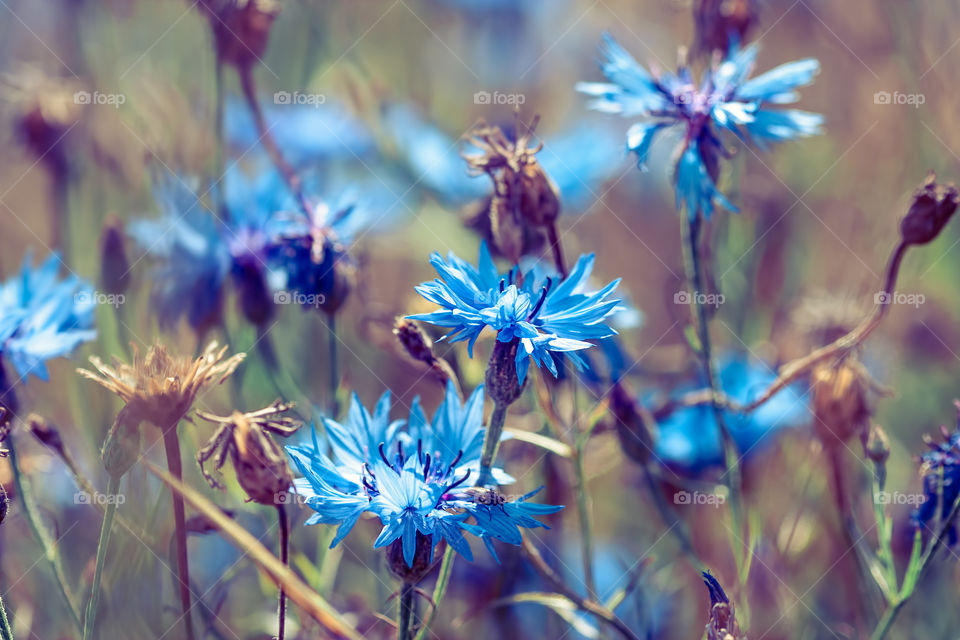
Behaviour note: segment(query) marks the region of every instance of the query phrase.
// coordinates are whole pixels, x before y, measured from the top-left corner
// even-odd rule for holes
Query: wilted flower
[[[746,635],[741,632],[735,616],[734,606],[725,593],[721,585],[708,571],[703,571],[702,576],[710,595],[710,617],[705,629],[707,640],[746,640]]]
[[[921,477],[923,481],[924,500],[912,514],[914,525],[923,529],[933,528],[938,522],[947,528],[947,541],[952,547],[957,541],[957,533],[955,522],[946,522],[956,502],[960,497],[960,405],[958,405],[958,416],[957,427],[952,433],[942,426],[940,430],[943,441],[938,443],[928,437],[923,438],[930,450],[919,457]]]
[[[4,381],[3,362],[9,362],[23,381],[30,373],[45,381],[49,378],[45,362],[50,359],[67,355],[80,344],[93,339],[97,335],[93,328],[93,309],[95,303],[92,286],[74,274],[59,280],[58,275],[61,259],[55,252],[37,268],[32,267],[30,254],[26,257],[19,274],[0,285],[0,381]],[[8,381],[0,389],[0,401],[8,406],[13,402],[4,396],[12,388]]]
[[[230,456],[239,483],[252,501],[267,505],[282,504],[292,483],[292,475],[282,452],[269,434],[289,437],[302,425],[299,421],[283,414],[292,408],[293,404],[284,404],[279,399],[268,407],[254,412],[244,413],[235,410],[230,416],[220,416],[198,410],[198,416],[219,426],[213,437],[198,453],[197,460],[204,477],[213,488],[222,488],[221,484],[207,472],[204,466],[207,461],[216,455],[215,469],[220,470]]]
[[[868,372],[855,356],[851,355],[838,362],[828,362],[817,365],[811,373],[811,395],[815,430],[822,441],[829,446],[844,442],[854,435],[866,433],[869,428],[869,419],[872,412],[868,400],[868,393],[871,387],[871,380]]]
[[[737,210],[717,189],[721,158],[729,155],[720,137],[724,130],[731,132],[744,142],[751,142],[763,150],[768,144],[819,133],[823,119],[821,115],[793,109],[773,109],[769,107],[795,102],[799,97],[795,90],[810,83],[820,68],[817,59],[806,59],[785,64],[752,79],[747,79],[755,65],[757,46],[753,45],[741,50],[731,49],[726,58],[708,72],[698,89],[688,68],[683,65],[676,74],[668,72],[651,74],[608,35],[604,36],[602,69],[609,83],[580,82],[577,91],[596,97],[589,106],[600,111],[642,118],[627,131],[627,149],[635,153],[641,166],[645,163],[651,145],[658,132],[677,126],[683,128],[683,141],[679,149],[675,173],[676,207],[685,208],[691,219],[701,214],[708,219],[717,203],[731,210]]]
[[[229,377],[244,358],[246,354],[240,353],[225,358],[228,347],[219,348],[215,341],[210,343],[199,358],[175,357],[170,355],[164,346],[155,343],[142,358],[135,345],[132,364],[116,362],[112,368],[93,355],[90,360],[98,372],[79,369],[79,373],[114,392],[124,401],[128,419],[137,423],[147,421],[162,429],[166,429],[176,425],[190,410],[198,394],[208,386],[221,383]]]
[[[486,326],[497,332],[497,340],[502,343],[518,342],[515,358],[516,374],[520,383],[524,382],[531,357],[538,366],[545,366],[555,377],[558,372],[552,353],[565,353],[578,368],[583,366],[582,360],[574,352],[594,346],[590,341],[617,334],[605,321],[619,310],[620,299],[608,299],[620,281],[615,280],[597,292],[585,292],[585,286],[593,267],[593,254],[580,256],[567,278],[548,277],[534,270],[523,274],[516,267],[504,274],[498,272],[485,243],[481,243],[478,268],[450,253],[446,261],[436,252],[429,260],[442,277],[415,288],[422,296],[441,306],[442,310],[409,317],[452,329],[444,338],[454,342],[468,339],[468,351],[471,357],[474,343]]]
[[[468,478],[478,470],[485,429],[482,425],[483,387],[478,387],[466,402],[461,402],[452,382],[431,423],[416,400],[407,422],[389,420],[390,393],[382,395],[372,416],[354,395],[346,424],[325,419],[330,456],[314,434],[313,446],[292,446],[286,447],[304,477],[294,481],[296,491],[306,497],[306,504],[316,511],[306,524],[339,524],[333,547],[346,536],[363,513],[370,512],[380,517],[383,528],[374,546],[379,549],[400,540],[400,551],[407,567],[414,567],[421,536],[429,538],[431,549],[444,540],[465,558],[473,559],[464,531],[483,537],[489,548],[491,538],[519,545],[518,527],[544,526],[530,516],[555,511],[563,507],[524,504],[529,495],[517,500],[482,501],[480,494],[466,485]],[[500,469],[492,470],[499,483],[509,483],[513,480]],[[499,511],[495,515],[487,508],[493,504]],[[475,524],[465,522],[473,516]]]

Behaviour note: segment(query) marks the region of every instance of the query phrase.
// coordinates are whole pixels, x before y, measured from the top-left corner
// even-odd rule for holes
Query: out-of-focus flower
[[[302,426],[301,422],[283,414],[294,406],[277,400],[269,406],[257,411],[245,413],[235,411],[229,416],[220,416],[198,410],[199,417],[219,427],[207,444],[198,452],[197,460],[204,477],[213,488],[223,487],[203,466],[211,458],[216,456],[216,469],[220,471],[229,456],[233,464],[238,482],[252,501],[269,506],[283,504],[293,480],[291,472],[282,451],[272,439],[270,434],[288,437]]]
[[[130,285],[130,266],[125,246],[125,230],[123,222],[118,217],[111,215],[105,220],[100,237],[100,284],[106,293],[116,295],[123,295]]]
[[[517,267],[504,274],[498,272],[485,243],[481,243],[478,268],[450,253],[446,260],[435,252],[430,261],[441,277],[415,288],[423,297],[441,306],[441,310],[409,317],[452,329],[445,337],[452,342],[468,340],[468,351],[471,357],[474,343],[486,326],[497,332],[497,340],[502,343],[518,342],[515,359],[516,374],[521,385],[524,381],[531,357],[537,366],[544,366],[556,377],[558,371],[552,353],[565,353],[579,369],[584,363],[574,352],[594,346],[589,340],[598,340],[617,333],[606,321],[620,309],[620,300],[609,298],[620,281],[616,279],[595,293],[586,291],[585,286],[593,267],[593,254],[581,256],[565,279],[545,276],[534,269],[522,275]]]
[[[518,544],[517,527],[544,526],[531,516],[553,512],[563,507],[524,504],[529,495],[517,501],[504,500],[499,494],[465,488],[466,480],[478,470],[485,429],[482,425],[483,387],[477,388],[467,401],[462,403],[452,382],[431,424],[417,401],[411,410],[409,422],[389,420],[390,392],[384,393],[372,415],[354,394],[346,423],[325,420],[330,455],[314,435],[312,446],[290,446],[286,448],[304,477],[294,480],[295,490],[306,498],[306,504],[317,512],[306,522],[340,525],[331,547],[339,543],[349,532],[362,514],[369,512],[378,516],[384,526],[374,546],[380,548],[399,541],[404,562],[409,568],[414,565],[420,535],[429,538],[432,549],[443,540],[469,560],[473,556],[463,532],[478,534],[490,547],[490,538]],[[513,481],[501,470],[493,470],[501,482]],[[494,515],[481,508],[495,504],[502,511]],[[491,498],[483,503],[481,494]]]
[[[271,27],[280,10],[280,5],[274,0],[200,0],[197,7],[207,16],[215,41],[218,58],[239,68],[247,68],[261,61],[266,52]]]
[[[119,396],[125,404],[124,410],[131,422],[147,421],[162,429],[166,429],[176,425],[190,410],[198,394],[204,389],[212,385],[221,383],[229,377],[246,355],[241,353],[226,357],[228,346],[219,348],[216,342],[211,342],[200,357],[194,358],[172,356],[163,345],[154,344],[143,357],[135,348],[132,364],[117,362],[111,367],[95,356],[89,358],[97,372],[79,369],[77,373],[98,383]]]
[[[660,423],[655,449],[656,458],[671,466],[690,473],[697,473],[705,469],[723,464],[723,443],[712,407],[705,405],[678,409]],[[810,411],[802,390],[794,385],[782,390],[750,414],[742,414],[732,411],[724,411],[724,420],[739,451],[747,458],[758,451],[772,436],[784,430],[809,424]],[[720,386],[725,394],[740,404],[749,403],[762,393],[777,376],[766,364],[739,356],[727,356],[721,359],[719,378]]]
[[[811,392],[815,431],[825,445],[834,446],[846,441],[855,434],[865,435],[869,428],[869,419],[872,413],[868,399],[868,393],[872,385],[872,381],[866,369],[853,354],[839,362],[828,362],[817,365],[811,373]]]
[[[583,82],[577,84],[577,90],[594,98],[589,107],[603,112],[642,118],[627,131],[627,149],[635,153],[639,164],[643,166],[655,137],[662,131],[674,127],[684,129],[675,171],[676,207],[685,208],[689,216],[710,216],[716,204],[737,210],[717,189],[721,158],[729,155],[720,136],[725,131],[731,132],[743,142],[765,149],[769,144],[819,133],[823,122],[822,115],[793,109],[775,109],[771,107],[792,103],[798,99],[797,88],[810,84],[819,70],[819,62],[811,58],[785,64],[752,79],[747,79],[755,66],[757,51],[756,44],[740,50],[732,49],[724,60],[708,71],[698,88],[688,67],[681,67],[676,74],[666,72],[651,74],[609,35],[604,36],[602,69],[609,83]]]
[[[940,520],[942,526],[947,526],[947,541],[951,546],[956,544],[958,538],[955,522],[944,521],[950,514],[956,501],[960,498],[960,404],[958,404],[958,413],[957,428],[952,432],[941,426],[942,442],[936,442],[930,437],[923,438],[930,449],[919,457],[921,478],[923,482],[924,500],[912,514],[914,525],[923,530],[932,529]]]
[[[707,571],[703,571],[702,576],[710,595],[710,609],[709,620],[705,628],[707,640],[746,640],[746,635],[742,633],[737,622],[733,605],[728,598],[719,582]]]
[[[94,291],[89,283],[74,274],[62,279],[58,278],[61,259],[55,252],[39,266],[33,268],[31,255],[27,255],[18,275],[0,284],[0,370],[4,361],[11,364],[22,380],[32,374],[45,381],[49,379],[45,361],[67,355],[80,344],[93,339],[96,335],[93,325]],[[7,385],[2,386],[0,394],[8,393]]]
[[[709,54],[715,51],[725,52],[738,43],[745,42],[748,33],[758,20],[760,0],[695,0],[693,7],[695,30],[695,48],[699,53]]]

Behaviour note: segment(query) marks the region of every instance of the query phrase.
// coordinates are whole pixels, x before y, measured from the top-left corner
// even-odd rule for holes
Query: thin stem
[[[50,565],[57,588],[68,609],[70,616],[78,631],[83,629],[79,610],[67,585],[67,581],[57,551],[57,546],[41,523],[35,509],[30,493],[29,483],[26,477],[19,468],[16,449],[12,438],[8,438],[5,442],[14,478],[15,493],[20,497],[24,511],[24,515],[32,534],[42,548],[45,559]]]
[[[492,467],[497,455],[506,417],[507,405],[500,403],[495,403],[490,422],[485,434],[479,472],[475,486],[487,486],[493,483]]]
[[[100,595],[100,588],[113,520],[117,507],[117,499],[112,499],[119,492],[120,476],[111,475],[108,482],[107,491],[108,498],[105,515],[103,520],[97,549],[95,569],[90,597],[88,604],[84,621],[83,640],[92,640],[94,631]]]
[[[225,177],[224,125],[225,98],[224,83],[224,65],[219,54],[215,62],[215,169],[216,175],[215,182],[222,182]],[[218,214],[223,220],[228,221],[230,213],[226,205],[225,187],[219,190],[218,205]]]
[[[686,253],[688,278],[694,290],[690,297],[695,313],[695,319],[700,343],[698,353],[710,394],[710,404],[723,441],[725,469],[724,473],[731,496],[731,511],[735,528],[738,532],[742,532],[742,518],[740,499],[741,477],[739,465],[739,456],[731,434],[726,424],[722,407],[716,400],[722,392],[717,382],[713,367],[711,343],[708,318],[703,296],[705,279],[700,250],[700,236],[702,218],[698,215],[688,218],[687,237],[689,247]]]
[[[548,240],[551,246],[555,267],[562,278],[566,278],[568,274],[566,268],[564,257],[562,242],[557,231],[556,223],[555,221],[548,226]]]
[[[7,617],[6,611],[3,603],[2,596],[0,596],[0,640],[14,640],[12,629]]]
[[[451,546],[447,545],[444,554],[432,596],[433,606],[421,626],[416,636],[415,640],[425,640],[430,626],[435,618],[441,601],[445,595],[449,582],[456,556],[455,552]]]
[[[398,619],[397,640],[412,640],[412,630],[415,590],[415,586],[413,583],[404,581],[401,590],[401,594],[398,615]]]
[[[187,640],[194,640],[194,634],[192,622],[192,609],[189,576],[186,523],[184,501],[182,495],[171,488],[175,525],[175,535],[177,551],[176,581],[178,585],[182,611]],[[182,484],[182,462],[176,423],[165,429],[163,435],[168,468],[170,475]]]
[[[886,608],[874,631],[870,636],[870,640],[882,640],[890,630],[901,608],[905,603],[905,601],[897,601]]]
[[[593,555],[593,534],[589,511],[589,505],[583,461],[585,449],[586,438],[578,436],[575,440],[575,453],[573,461],[576,484],[577,503],[581,535],[581,551],[583,568],[587,593],[591,599],[596,600],[596,588],[594,578]]]
[[[276,506],[278,518],[279,530],[280,559],[283,564],[288,566],[289,562],[288,554],[289,552],[289,535],[288,520],[284,503],[280,503]],[[278,601],[278,633],[277,640],[284,640],[285,634],[286,594],[284,589],[281,585],[279,592]]]
[[[338,414],[338,394],[340,378],[339,367],[339,338],[337,334],[336,321],[336,315],[331,312],[328,316],[327,328],[328,330],[328,353],[330,382],[330,408],[331,416],[335,418]]]

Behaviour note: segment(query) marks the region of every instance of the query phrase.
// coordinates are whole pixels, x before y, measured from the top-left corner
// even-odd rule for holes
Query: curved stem
[[[495,460],[503,430],[508,406],[501,403],[495,403],[490,422],[485,434],[480,464],[480,469],[475,486],[487,486],[494,482],[491,469]]]
[[[425,640],[428,632],[429,627],[435,619],[440,603],[446,592],[456,556],[456,552],[447,544],[444,554],[432,596],[433,606],[424,621],[414,640]]]
[[[413,615],[415,591],[415,585],[410,582],[404,581],[401,590],[401,594],[398,615],[398,619],[397,640],[412,640],[412,632],[411,627],[413,619]]]
[[[111,475],[108,482],[107,492],[108,500],[99,538],[96,559],[95,570],[90,597],[86,611],[84,622],[83,635],[83,640],[92,640],[94,631],[99,601],[101,580],[109,543],[110,534],[114,517],[117,507],[117,500],[111,498],[119,492],[120,477]]]
[[[289,537],[288,520],[284,504],[280,503],[276,506],[278,515],[279,531],[280,559],[283,564],[288,566],[289,562],[288,554],[289,550]],[[278,633],[277,640],[284,640],[285,632],[286,598],[285,591],[281,585],[279,592],[278,601]]]
[[[5,442],[14,479],[16,494],[20,497],[24,511],[24,515],[32,534],[42,548],[44,557],[50,565],[57,588],[68,609],[70,616],[78,631],[83,629],[79,610],[68,587],[55,543],[41,524],[30,495],[29,482],[20,469],[18,464],[16,448],[12,438],[8,438]]]
[[[192,622],[192,610],[191,595],[189,583],[189,572],[185,510],[184,501],[182,495],[171,488],[175,525],[175,535],[177,551],[176,581],[178,585],[182,611],[187,640],[194,640],[194,634]],[[163,436],[168,467],[170,473],[178,482],[182,483],[182,463],[176,423],[164,429]]]

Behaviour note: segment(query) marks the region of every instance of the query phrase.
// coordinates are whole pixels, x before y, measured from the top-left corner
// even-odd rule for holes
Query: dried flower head
[[[937,185],[935,173],[930,173],[925,182],[913,195],[913,199],[909,211],[900,224],[901,235],[905,243],[912,244],[925,244],[936,238],[956,211],[960,197],[955,186],[951,184],[945,185]]]
[[[703,571],[702,576],[710,595],[710,617],[706,629],[707,640],[746,640],[746,635],[741,632],[735,617],[734,606],[725,593],[721,585],[708,571]]]
[[[529,227],[543,227],[553,224],[560,212],[559,190],[543,169],[535,156],[544,147],[542,142],[530,148],[532,135],[539,119],[537,116],[527,131],[512,142],[499,127],[480,123],[468,137],[469,141],[480,149],[480,153],[464,155],[470,170],[475,175],[488,174],[494,185],[494,193],[490,200],[489,215],[491,231],[497,250],[516,263],[524,253],[525,238]]]
[[[143,357],[135,346],[132,364],[116,362],[112,368],[93,355],[90,359],[97,371],[77,370],[81,375],[95,381],[120,396],[126,404],[125,410],[129,421],[147,421],[163,429],[176,425],[190,410],[199,392],[212,384],[220,384],[230,376],[246,355],[242,352],[225,358],[228,347],[219,348],[215,341],[210,343],[199,358],[176,357],[171,355],[164,346],[155,343]]]
[[[213,488],[222,488],[222,484],[207,472],[204,464],[216,455],[215,469],[221,470],[229,455],[234,466],[238,481],[251,500],[261,504],[272,505],[282,504],[289,499],[287,492],[292,484],[293,478],[283,453],[270,436],[271,433],[287,438],[302,426],[301,422],[289,416],[282,415],[295,405],[278,400],[262,410],[246,413],[235,411],[229,416],[224,417],[201,411],[196,412],[201,418],[219,426],[213,437],[198,453],[197,458],[203,476]]]
[[[812,405],[815,418],[815,428],[820,439],[826,444],[838,444],[846,441],[855,434],[862,434],[868,429],[871,410],[868,401],[868,392],[873,385],[866,368],[852,355],[838,363],[828,362],[817,365],[811,373]]]

